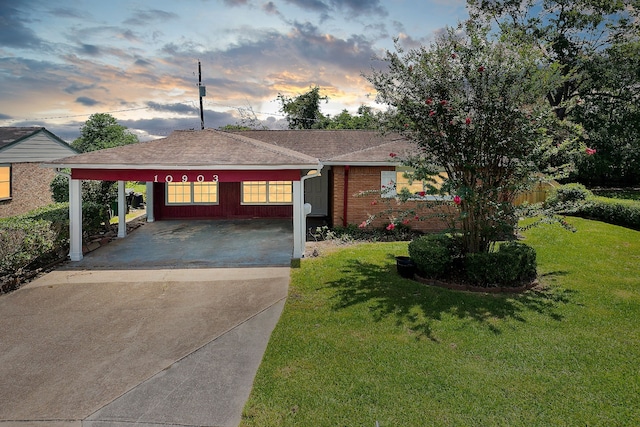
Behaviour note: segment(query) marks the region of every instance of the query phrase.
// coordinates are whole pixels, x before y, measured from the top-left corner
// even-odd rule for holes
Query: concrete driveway
[[[145,258],[118,264],[118,256],[132,252],[132,245],[143,248],[161,238],[165,226],[177,226],[159,223],[145,225],[127,237],[97,250],[78,263],[71,263],[0,299],[0,426],[92,426],[237,426],[269,337],[284,307],[289,281],[289,266],[265,266],[286,255],[273,253],[254,268],[220,268],[208,266],[200,244],[205,240],[185,239],[173,228],[171,245],[188,268],[182,268],[179,260],[150,257],[151,251],[145,251]],[[246,258],[257,243],[249,237],[257,233],[231,235],[229,227],[227,237],[244,237]]]

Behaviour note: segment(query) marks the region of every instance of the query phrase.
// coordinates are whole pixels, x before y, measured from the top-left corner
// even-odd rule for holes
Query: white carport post
[[[73,179],[69,178],[69,198],[70,240],[70,249],[69,256],[71,261],[79,261],[83,259],[82,242],[82,191],[81,180]]]
[[[126,237],[126,208],[125,185],[125,181],[118,181],[118,232],[117,237],[122,238]]]
[[[293,258],[298,259],[302,258],[304,253],[304,247],[303,243],[304,235],[304,228],[303,224],[304,218],[303,205],[304,201],[302,180],[293,181],[293,236],[294,240],[293,251]]]
[[[154,209],[153,204],[154,206],[153,189],[153,182],[146,182],[146,210],[147,222],[155,222],[154,213]]]
[[[303,257],[306,243],[306,218],[309,213],[311,213],[312,207],[309,203],[304,203],[304,193],[305,189],[304,182],[308,179],[320,177],[321,173],[322,165],[320,165],[315,172],[302,177],[300,181],[293,181],[293,215],[294,243],[293,258],[298,259]]]

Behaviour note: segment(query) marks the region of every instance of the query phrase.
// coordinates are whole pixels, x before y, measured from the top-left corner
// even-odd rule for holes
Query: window
[[[218,189],[217,182],[171,182],[166,184],[166,204],[169,205],[207,204],[218,204]]]
[[[11,198],[11,165],[0,165],[0,200],[5,200]]]
[[[381,196],[385,198],[391,198],[396,196],[396,194],[406,188],[410,193],[414,194],[416,199],[435,200],[442,200],[443,196],[424,194],[420,194],[428,191],[429,185],[438,189],[442,186],[443,178],[447,176],[445,172],[441,172],[439,176],[434,176],[435,183],[415,180],[410,180],[411,169],[406,167],[399,167],[394,171],[381,171]]]
[[[293,199],[293,185],[292,181],[246,181],[242,183],[242,204],[291,204]]]

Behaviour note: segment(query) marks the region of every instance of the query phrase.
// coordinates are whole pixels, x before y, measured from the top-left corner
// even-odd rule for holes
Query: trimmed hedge
[[[428,278],[440,278],[446,276],[451,270],[457,257],[457,246],[454,238],[446,234],[427,234],[411,241],[408,246],[408,251],[411,258],[415,263],[421,276]]]
[[[497,252],[467,254],[463,257],[457,239],[449,234],[433,234],[423,236],[410,242],[408,248],[410,257],[416,264],[419,275],[426,278],[435,279],[454,277],[480,287],[517,287],[534,279],[537,274],[536,252],[533,248],[523,243],[514,241],[502,243]]]
[[[475,285],[483,287],[496,286],[507,287],[520,285],[525,281],[530,281],[536,277],[537,262],[535,250],[527,245],[519,242],[507,242],[502,244],[497,252],[467,254],[465,261],[465,271],[468,280]]]
[[[579,209],[576,215],[583,217],[629,228],[636,230],[640,230],[640,201],[633,200],[617,199],[595,196],[588,199],[587,203]]]

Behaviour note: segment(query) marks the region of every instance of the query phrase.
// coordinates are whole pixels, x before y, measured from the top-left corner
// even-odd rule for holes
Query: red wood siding
[[[197,205],[167,206],[165,203],[165,183],[154,183],[154,212],[155,218],[159,220],[172,219],[182,219],[186,218],[197,219],[224,218],[292,218],[293,214],[293,209],[292,205],[262,205],[258,206],[254,205],[241,205],[241,183],[237,182],[219,182],[218,195],[219,193],[219,205]]]

